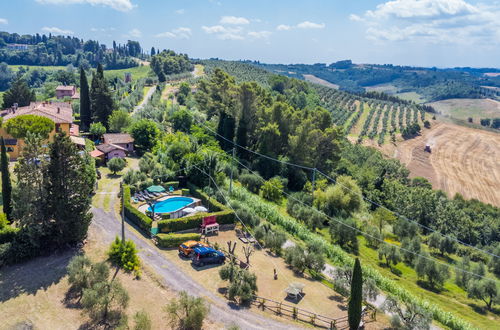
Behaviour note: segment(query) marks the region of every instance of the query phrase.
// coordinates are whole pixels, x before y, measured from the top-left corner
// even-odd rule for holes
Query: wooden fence
[[[292,305],[287,304],[263,297],[255,296],[252,302],[256,306],[263,311],[268,310],[279,316],[289,317],[294,320],[305,322],[315,326],[330,329],[344,329],[348,328],[348,315],[338,318],[333,318],[325,316],[302,309]],[[368,323],[376,320],[376,310],[370,306],[366,306],[362,313],[362,323]]]

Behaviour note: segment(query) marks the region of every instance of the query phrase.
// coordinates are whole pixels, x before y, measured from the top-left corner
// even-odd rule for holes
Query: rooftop
[[[126,149],[116,145],[114,144],[106,143],[104,144],[98,145],[96,148],[100,151],[106,154],[114,150],[120,150],[127,151]]]
[[[27,114],[42,116],[51,119],[55,124],[69,123],[73,123],[73,113],[72,109],[71,104],[64,102],[32,102],[29,106],[21,107],[16,109],[12,108],[1,111],[0,114],[3,118],[4,122],[10,119],[20,115],[29,115]]]
[[[134,141],[130,134],[124,133],[109,133],[103,135],[104,140],[106,143],[115,144],[120,144],[133,143]]]
[[[67,86],[61,85],[56,88],[56,91],[71,91],[75,90],[75,86],[71,85]]]

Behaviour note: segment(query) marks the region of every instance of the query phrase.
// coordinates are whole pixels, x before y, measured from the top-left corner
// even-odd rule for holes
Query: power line
[[[393,213],[400,218],[408,222],[412,222],[425,229],[429,231],[438,233],[441,237],[445,237],[450,239],[460,244],[467,246],[471,248],[489,255],[496,258],[500,258],[500,256],[488,251],[484,250],[455,238],[455,237],[446,235],[437,230],[431,228],[422,224],[417,221],[410,219],[405,216],[382,205],[373,201],[365,196],[361,193],[356,192],[322,172],[315,168],[300,165],[291,163],[284,161],[268,156],[262,154],[249,149],[238,144],[226,138],[213,130],[204,124],[200,121],[197,122],[211,132],[223,139],[231,143],[235,146],[239,148],[247,151],[254,154],[279,163],[303,169],[310,170],[317,172],[332,182],[341,186],[345,189],[359,196],[368,202],[376,206],[387,210]],[[338,175],[335,171],[334,173]]]
[[[496,279],[489,278],[475,273],[461,268],[453,265],[449,265],[446,263],[432,257],[420,254],[402,247],[393,243],[387,242],[382,239],[378,238],[355,227],[349,225],[344,222],[332,217],[328,216],[323,212],[297,199],[290,194],[283,192],[287,197],[299,203],[328,218],[340,224],[358,232],[364,235],[374,239],[381,242],[381,243],[390,245],[404,251],[431,261],[433,261],[448,267],[452,267],[455,269],[471,275],[477,277],[484,279],[491,279],[497,281]],[[255,172],[245,165],[239,161],[240,160],[235,159],[240,165],[244,167],[252,173],[256,174]],[[262,181],[266,181],[264,179],[260,177]]]

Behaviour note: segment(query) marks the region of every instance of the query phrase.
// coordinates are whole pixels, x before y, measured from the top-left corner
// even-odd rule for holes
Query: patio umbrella
[[[182,210],[186,213],[192,213],[197,211],[193,208],[185,208]]]
[[[197,206],[193,209],[200,212],[207,212],[208,210],[206,207],[202,206]]]
[[[156,185],[155,185],[148,187],[146,190],[149,192],[153,193],[155,192],[160,193],[165,191],[165,190],[162,186]]]

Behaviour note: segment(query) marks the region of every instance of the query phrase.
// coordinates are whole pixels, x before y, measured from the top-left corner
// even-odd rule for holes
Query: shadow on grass
[[[123,175],[117,174],[108,173],[106,176],[108,179],[117,179],[121,177]]]
[[[486,315],[487,313],[487,308],[485,306],[481,306],[474,303],[469,303],[468,305],[477,313],[481,315]]]
[[[58,283],[67,273],[66,269],[72,257],[76,255],[78,251],[72,249],[68,251],[57,253],[47,256],[38,257],[22,263],[10,266],[6,266],[1,269],[0,284],[0,302],[4,302],[23,294],[34,295],[40,290],[46,290],[54,284]]]
[[[448,291],[443,288],[431,285],[429,282],[421,280],[417,280],[417,285],[426,290],[439,294],[443,292],[444,291]]]

